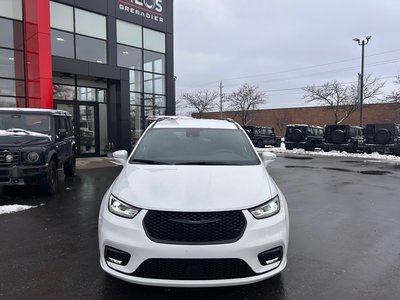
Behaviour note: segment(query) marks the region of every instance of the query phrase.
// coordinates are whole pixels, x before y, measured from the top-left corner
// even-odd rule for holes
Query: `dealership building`
[[[63,109],[69,111],[73,116],[75,134],[78,146],[78,156],[98,156],[104,153],[105,146],[110,143],[116,144],[116,149],[129,149],[144,129],[146,117],[156,115],[175,115],[175,92],[173,38],[173,0],[0,0],[0,107],[31,107]]]

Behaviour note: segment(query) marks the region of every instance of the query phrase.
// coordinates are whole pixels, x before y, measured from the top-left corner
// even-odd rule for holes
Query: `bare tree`
[[[236,91],[232,92],[228,97],[228,100],[230,104],[231,110],[237,112],[240,116],[241,121],[242,125],[246,125],[249,123],[250,111],[254,111],[259,105],[266,103],[266,98],[265,100],[266,95],[264,92],[258,91],[258,87],[247,84],[245,84]]]
[[[194,108],[198,114],[199,118],[203,118],[202,117],[204,113],[205,112],[209,111],[215,107],[215,100],[219,95],[216,91],[204,90],[199,90],[201,91],[197,91],[190,93],[184,93],[181,95],[181,99],[186,102],[187,107],[192,108]]]
[[[389,102],[396,103],[400,103],[400,75],[398,75],[394,78],[396,79],[392,82],[396,84],[396,88],[388,95],[385,96],[385,99]]]
[[[343,83],[336,80],[325,83],[321,86],[308,86],[302,89],[307,93],[302,98],[308,103],[315,102],[332,110],[335,124],[340,124],[345,120],[355,111],[359,109],[359,91],[358,84],[354,84],[350,86],[347,86]],[[377,101],[377,97],[385,83],[380,82],[379,78],[372,78],[370,74],[364,77],[363,99],[363,103]]]
[[[375,77],[373,79],[372,74],[372,72],[364,77],[363,92],[363,103],[374,103],[379,102],[378,98],[381,94],[381,89],[385,86],[386,82],[382,82],[379,78]],[[350,89],[351,95],[355,101],[358,101],[359,97],[359,89],[358,84],[352,84]]]
[[[334,115],[335,120],[335,124],[339,124],[349,117],[351,113],[357,109],[357,101],[350,97],[349,96],[349,88],[342,83],[338,81],[334,80],[326,83],[321,86],[308,86],[302,89],[307,93],[302,97],[307,103],[316,102],[323,106],[328,106],[332,111]]]
[[[277,115],[275,121],[277,128],[281,134],[285,134],[286,125],[287,125],[293,122],[292,114],[289,111],[288,113]]]

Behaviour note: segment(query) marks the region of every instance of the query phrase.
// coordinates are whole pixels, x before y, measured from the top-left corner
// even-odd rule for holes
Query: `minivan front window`
[[[224,129],[192,128],[163,128],[161,129],[153,128],[148,131],[140,142],[132,156],[130,163],[151,164],[168,164],[191,165],[256,165],[260,164],[257,154],[243,132],[238,130]]]

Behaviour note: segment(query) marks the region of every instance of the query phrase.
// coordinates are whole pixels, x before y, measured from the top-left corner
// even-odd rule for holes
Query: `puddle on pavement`
[[[315,169],[315,167],[309,166],[298,166],[292,165],[288,165],[284,167],[289,168],[296,168],[311,169]]]
[[[337,168],[331,168],[327,167],[322,169],[335,171],[346,172],[354,172],[352,171],[347,169]]]
[[[311,157],[304,157],[298,156],[300,157],[290,156],[286,156],[284,157],[288,159],[303,160],[310,160],[314,158]]]
[[[359,173],[367,175],[383,175],[392,174],[392,172],[379,170],[367,170],[363,171],[359,171]]]

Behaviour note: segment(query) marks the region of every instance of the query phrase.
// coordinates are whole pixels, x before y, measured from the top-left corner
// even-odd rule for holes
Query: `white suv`
[[[288,208],[285,198],[264,167],[276,157],[273,153],[263,152],[261,159],[243,129],[232,120],[205,120],[182,118],[162,118],[151,124],[140,139],[129,157],[125,150],[114,152],[114,158],[123,163],[123,169],[104,196],[99,213],[99,237],[100,263],[103,269],[111,275],[126,281],[139,284],[159,286],[204,287],[247,284],[263,280],[281,272],[286,267],[289,230]]]

